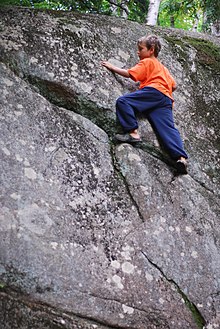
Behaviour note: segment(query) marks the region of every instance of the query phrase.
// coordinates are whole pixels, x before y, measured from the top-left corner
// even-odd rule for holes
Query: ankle
[[[187,164],[187,159],[184,157],[179,157],[177,161],[177,162],[181,162],[185,164],[186,166]]]
[[[137,129],[133,129],[135,130],[131,130],[129,133],[131,136],[136,137],[140,137]]]

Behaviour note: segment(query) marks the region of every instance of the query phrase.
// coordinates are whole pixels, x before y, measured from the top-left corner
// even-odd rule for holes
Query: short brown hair
[[[157,36],[153,35],[148,35],[150,36],[145,36],[141,38],[138,40],[138,44],[143,43],[141,42],[145,43],[145,44],[148,50],[149,49],[154,48],[154,56],[157,57],[158,57],[158,55],[161,49],[161,44]]]

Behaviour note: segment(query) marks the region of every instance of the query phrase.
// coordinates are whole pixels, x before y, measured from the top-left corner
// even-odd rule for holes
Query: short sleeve
[[[128,72],[131,77],[135,82],[139,81],[143,81],[146,77],[146,70],[145,65],[143,61],[141,61],[133,67],[129,69],[128,68]]]

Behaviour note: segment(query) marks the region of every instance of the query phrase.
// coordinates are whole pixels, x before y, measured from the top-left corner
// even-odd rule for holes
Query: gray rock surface
[[[211,329],[220,328],[220,242],[219,203],[219,102],[220,98],[219,67],[219,40],[209,36],[171,29],[152,28],[112,17],[59,12],[42,11],[9,7],[0,9],[0,101],[1,107],[0,152],[1,156],[0,259],[0,322],[5,329],[18,328],[75,328],[184,329],[204,328]],[[140,118],[140,129],[144,142],[141,147],[135,148],[127,144],[115,145],[112,139],[117,128],[114,106],[117,97],[136,88],[132,82],[115,76],[100,66],[100,60],[107,59],[124,68],[136,64],[136,39],[147,33],[156,33],[160,36],[163,47],[160,57],[175,77],[179,86],[175,94],[174,116],[190,157],[188,175],[178,176],[171,160],[162,152],[149,124],[144,118]]]

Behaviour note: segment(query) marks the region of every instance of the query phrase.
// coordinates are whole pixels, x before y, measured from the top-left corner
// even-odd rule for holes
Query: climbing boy
[[[116,102],[116,115],[125,133],[115,135],[116,139],[120,142],[124,142],[134,144],[142,141],[138,131],[138,124],[135,113],[144,113],[147,117],[153,128],[158,138],[163,145],[170,157],[176,161],[176,166],[179,173],[183,174],[187,174],[187,155],[183,147],[183,144],[179,132],[174,125],[173,114],[172,110],[173,100],[172,92],[176,89],[176,83],[166,67],[157,59],[159,53],[161,49],[161,45],[157,36],[151,35],[140,38],[137,43],[138,49],[137,53],[140,60],[135,66],[129,69],[121,69],[104,60],[101,64],[109,70],[126,78],[130,78],[136,82],[139,81],[140,85],[138,90],[124,95],[118,98]]]

